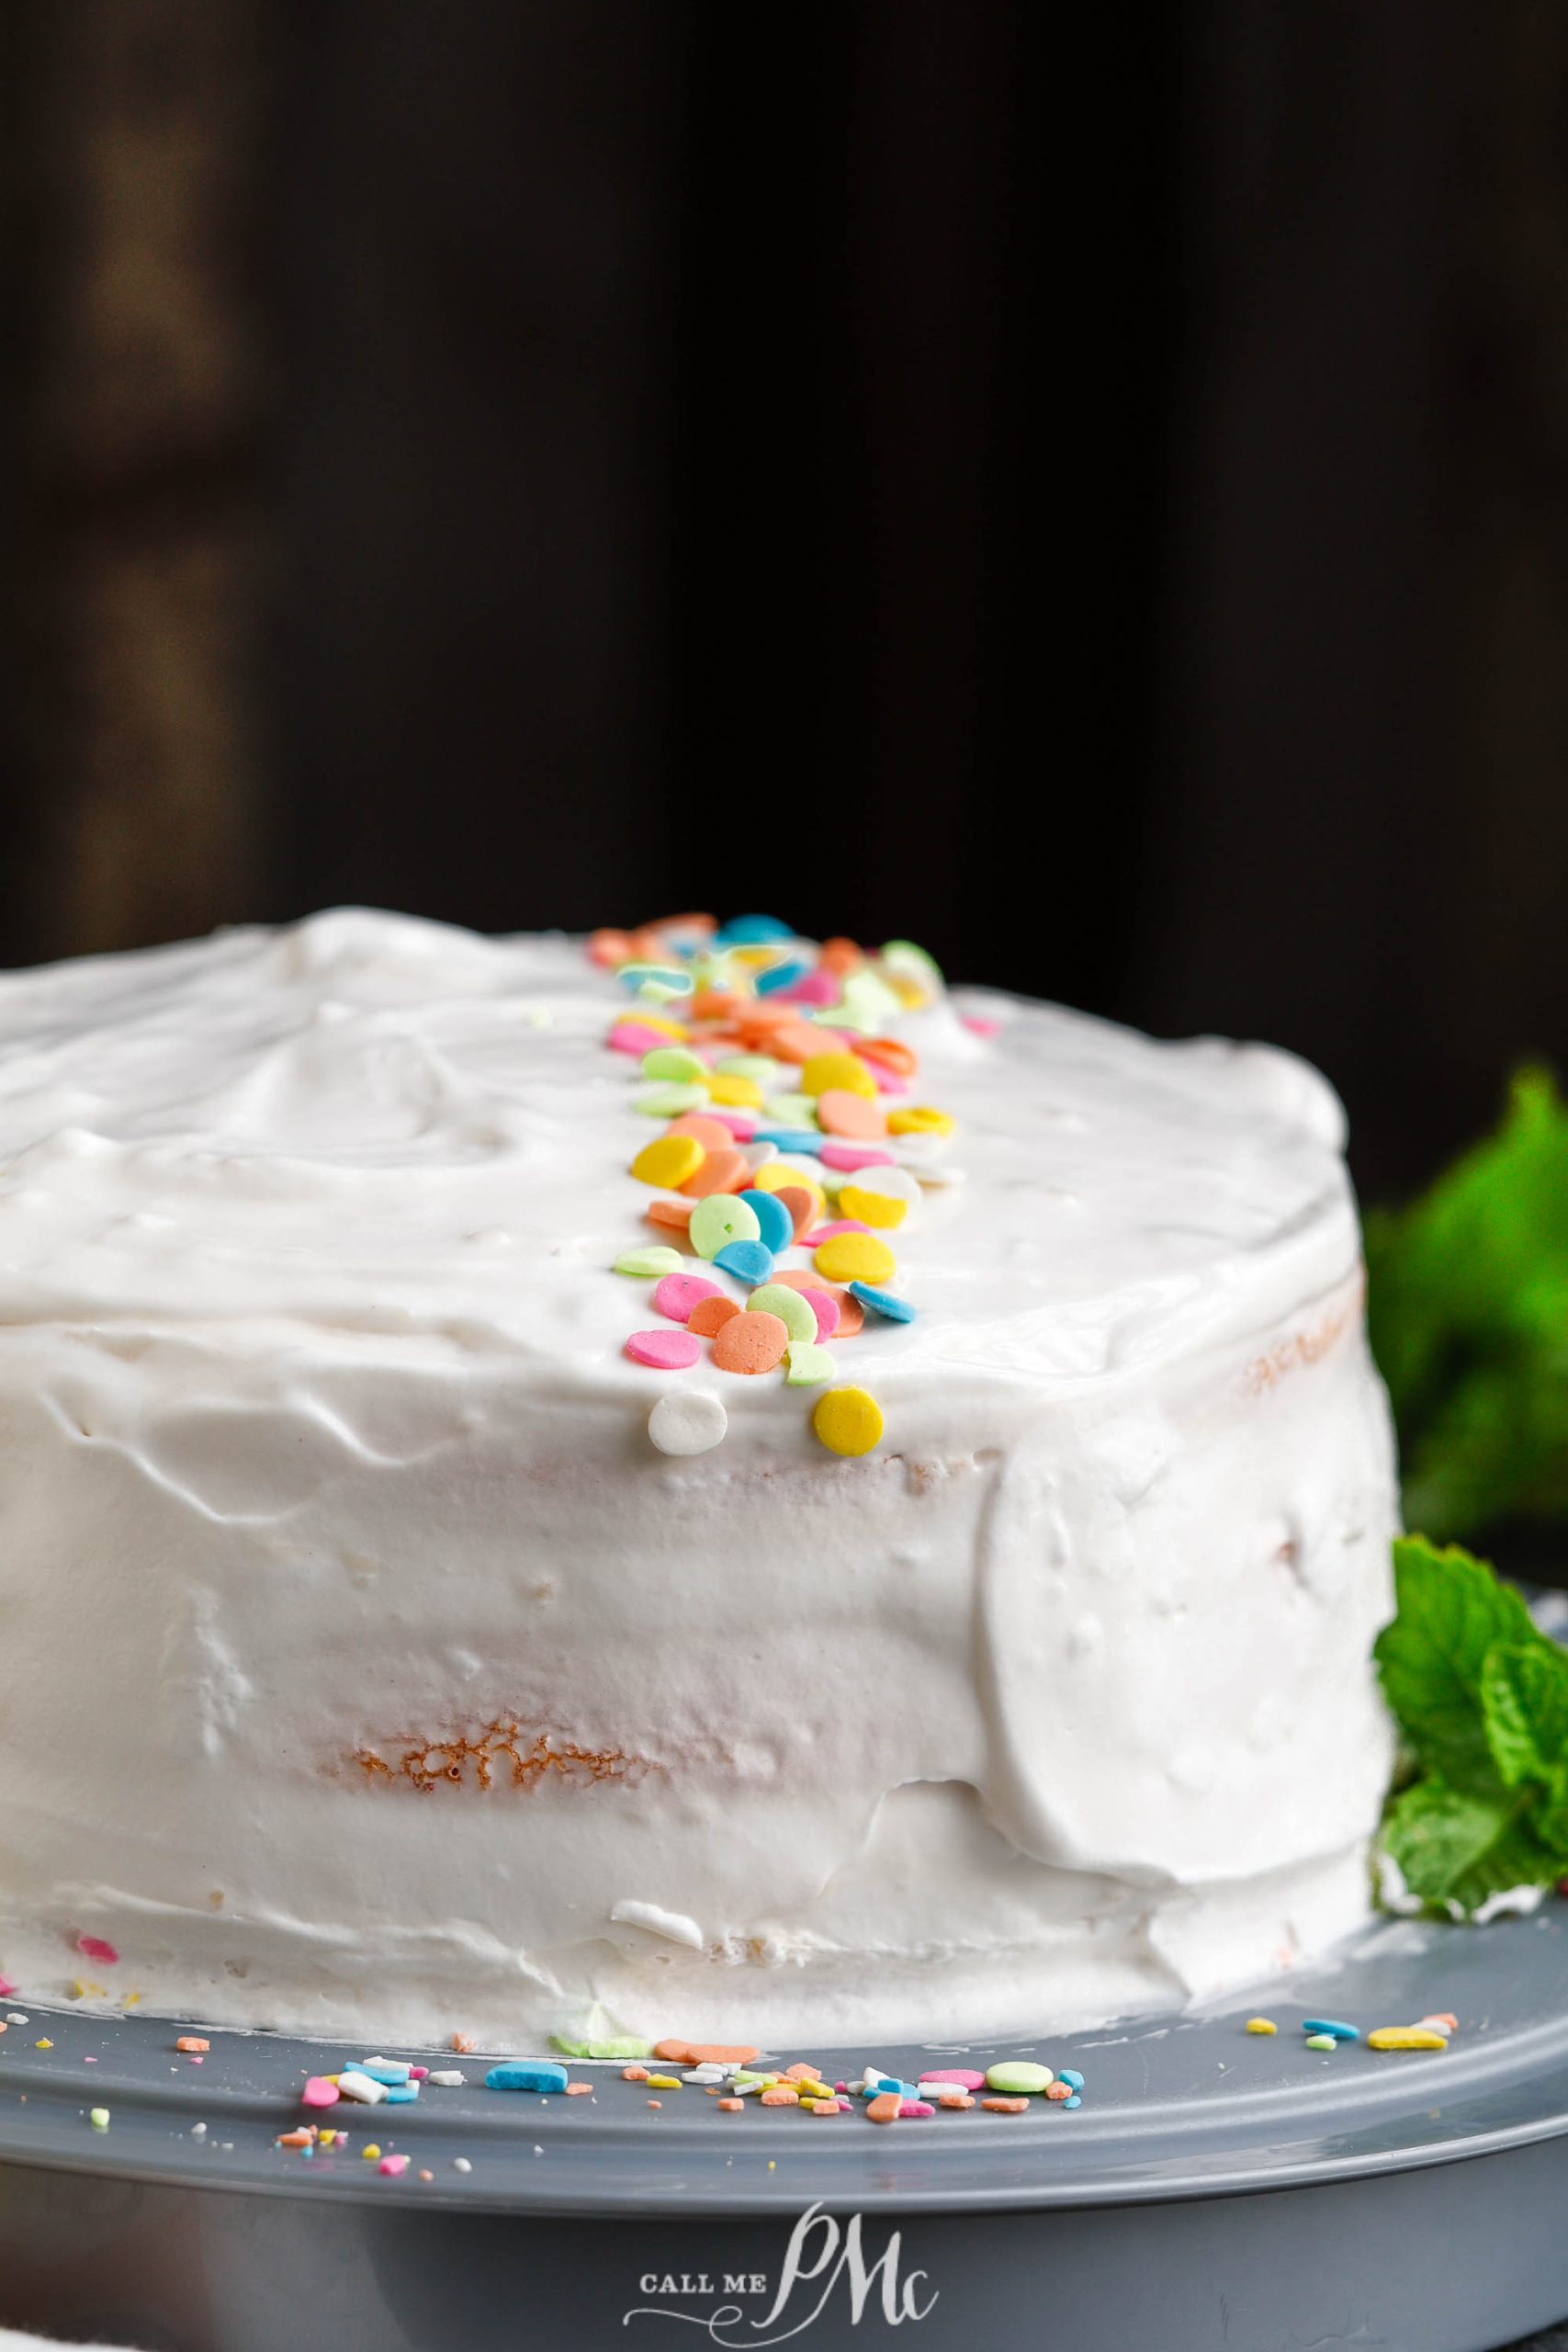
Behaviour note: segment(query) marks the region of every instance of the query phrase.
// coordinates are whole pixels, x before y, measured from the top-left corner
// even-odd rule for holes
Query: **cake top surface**
[[[628,1174],[631,1159],[664,1125],[637,1112],[638,1063],[605,1042],[637,1000],[563,934],[491,938],[423,920],[340,909],[282,929],[247,928],[167,948],[74,961],[0,978],[0,1252],[7,1325],[85,1323],[160,1333],[243,1321],[300,1327],[342,1344],[462,1351],[532,1363],[551,1381],[649,1399],[650,1373],[624,1355],[628,1332],[652,1320],[644,1288],[610,1271],[622,1251],[672,1238],[645,1222],[651,1193]],[[925,1002],[884,1024],[919,1057],[914,1098],[952,1114],[952,1136],[897,1136],[888,1147],[920,1180],[920,1200],[899,1239],[897,1283],[919,1314],[857,1339],[854,1373],[886,1391],[938,1370],[1076,1383],[1158,1352],[1219,1301],[1279,1271],[1297,1301],[1343,1277],[1358,1250],[1337,1101],[1314,1071],[1276,1050],[1203,1040],[1170,1045],[1046,1004],[934,983]]]

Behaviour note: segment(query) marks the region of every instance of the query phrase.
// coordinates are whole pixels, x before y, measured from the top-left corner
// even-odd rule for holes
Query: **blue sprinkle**
[[[407,2083],[410,2078],[411,2070],[409,2063],[389,2061],[358,2064],[348,2070],[362,2074],[384,2086],[394,2086]]]
[[[819,1132],[759,1127],[754,1131],[751,1140],[756,1143],[772,1143],[783,1153],[819,1154],[825,1142],[830,1139]]]
[[[805,977],[808,967],[804,961],[790,959],[755,974],[753,984],[756,995],[765,996],[787,988]]]
[[[888,1292],[859,1281],[852,1281],[848,1288],[863,1304],[887,1319],[902,1323],[911,1323],[916,1317],[917,1310],[911,1303]]]
[[[1082,2103],[1081,2098],[1076,2091],[1067,2099],[1059,2103],[1065,2110],[1079,2108]]]
[[[616,976],[631,994],[638,994],[649,982],[668,989],[672,995],[684,996],[694,994],[694,983],[692,972],[676,967],[662,967],[648,963],[635,963],[621,966]]]
[[[1057,2079],[1068,2085],[1074,2093],[1081,2091],[1084,2086],[1084,2077],[1080,2072],[1068,2068],[1057,2068]]]
[[[568,2079],[566,2067],[549,2062],[509,2061],[493,2065],[485,2075],[486,2087],[499,2091],[534,2091],[546,2093],[565,2092]]]
[[[713,1264],[754,1288],[771,1280],[775,1256],[761,1240],[746,1239],[728,1242],[715,1254]]]
[[[420,2096],[420,2084],[412,2081],[388,2086],[385,2104],[410,2103],[417,2101]]]
[[[734,918],[723,925],[709,944],[716,948],[736,945],[758,945],[792,941],[795,935],[792,926],[779,919],[763,914],[750,914]]]
[[[761,1229],[760,1239],[763,1247],[776,1254],[789,1246],[793,1237],[794,1227],[789,1213],[774,1194],[757,1189],[748,1189],[738,1196],[750,1206],[757,1217]]]
[[[1359,2039],[1359,2030],[1354,2025],[1339,2021],[1322,2019],[1310,2019],[1303,2021],[1303,2035],[1321,2034],[1327,2035],[1337,2041],[1353,2041]]]

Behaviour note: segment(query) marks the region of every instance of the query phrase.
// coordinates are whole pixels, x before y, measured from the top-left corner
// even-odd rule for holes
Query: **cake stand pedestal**
[[[417,2107],[332,2109],[351,2145],[306,2159],[274,2143],[299,2117],[299,2082],[365,2052],[217,2030],[200,2069],[175,2054],[169,2023],[15,2003],[30,2019],[0,2041],[0,2321],[175,2352],[595,2352],[597,2346],[802,2343],[814,2352],[886,2340],[919,2352],[1058,2344],[1086,2352],[1302,2352],[1332,2346],[1483,2352],[1568,2313],[1568,1905],[1552,1902],[1533,1917],[1464,1929],[1385,1922],[1325,1966],[1215,2011],[1052,2040],[1039,2054],[1088,2078],[1081,2110],[1032,2102],[1027,2116],[958,2113],[887,2128],[791,2110],[724,2114],[696,2088],[664,2093],[658,2110],[607,2066],[593,2099],[489,2094],[475,2059],[464,2090],[426,2090]],[[1461,2030],[1445,2053],[1311,2052],[1298,2030],[1303,2015],[1341,2016],[1366,2028],[1447,2008]],[[903,2073],[1025,2052],[973,2046],[870,2052]],[[412,2158],[400,2177],[384,2177],[359,2153],[369,2140]],[[1240,2030],[1253,2007],[1279,2019],[1275,2039]]]

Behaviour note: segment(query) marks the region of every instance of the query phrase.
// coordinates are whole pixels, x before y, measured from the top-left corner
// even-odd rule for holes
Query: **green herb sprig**
[[[1500,1130],[1456,1161],[1419,1200],[1399,1213],[1371,1211],[1365,1220],[1372,1350],[1390,1391],[1401,1439],[1406,1521],[1440,1536],[1471,1535],[1505,1520],[1568,1521],[1568,1110],[1546,1071],[1527,1069],[1515,1077]]]
[[[1383,1823],[1383,1843],[1412,1893],[1431,1904],[1456,1904],[1468,1914],[1494,1894],[1524,1884],[1550,1884],[1568,1874],[1568,1654],[1536,1627],[1520,1595],[1486,1564],[1456,1546],[1440,1550],[1420,1535],[1394,1543],[1397,1613],[1378,1637],[1374,1653],[1384,1692],[1416,1776],[1392,1796]]]

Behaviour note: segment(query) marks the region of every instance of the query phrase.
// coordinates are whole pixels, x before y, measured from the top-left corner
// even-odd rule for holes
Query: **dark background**
[[[11,964],[361,899],[495,928],[625,922],[696,903],[782,910],[807,930],[917,936],[957,976],[1010,982],[1152,1027],[1270,1035],[1318,1059],[1348,1096],[1364,1190],[1396,1196],[1490,1119],[1517,1057],[1568,1057],[1568,17],[1517,0],[1220,0],[1080,24],[1026,0],[858,0],[755,12],[681,0],[10,0],[0,139],[10,212],[4,470],[7,759],[0,957]]]

